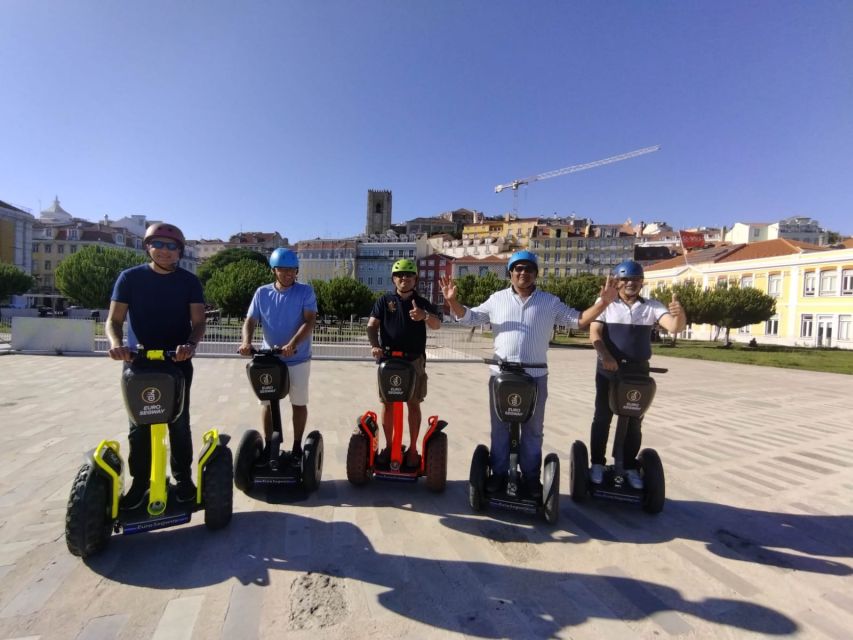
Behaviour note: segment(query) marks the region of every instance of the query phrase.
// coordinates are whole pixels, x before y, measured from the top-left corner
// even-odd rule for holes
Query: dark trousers
[[[170,459],[172,474],[175,481],[192,480],[192,460],[193,454],[190,424],[190,391],[193,375],[193,368],[191,359],[175,364],[183,373],[185,381],[183,410],[179,418],[169,425]],[[142,481],[147,481],[150,473],[151,459],[150,425],[138,426],[131,423],[128,436],[129,444],[128,469],[131,476]]]
[[[610,409],[609,402],[610,383],[616,375],[598,368],[596,372],[595,382],[596,386],[595,410],[591,428],[590,444],[591,464],[606,464],[606,449],[613,413]],[[636,468],[636,459],[640,449],[642,440],[642,418],[630,418],[623,448],[623,464],[625,469],[631,469]],[[622,369],[627,372],[648,373],[648,363],[638,363]]]

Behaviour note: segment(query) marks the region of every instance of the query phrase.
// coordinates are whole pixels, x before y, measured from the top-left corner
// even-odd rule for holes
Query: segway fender
[[[118,442],[114,441],[102,440],[97,447],[86,454],[87,461],[91,462],[93,469],[106,478],[111,489],[111,519],[118,517],[119,501],[122,491],[122,479],[123,461],[119,453],[120,449]]]
[[[203,492],[204,474],[204,470],[208,463],[224,449],[230,440],[230,436],[226,434],[220,434],[217,429],[212,429],[203,434],[203,445],[198,457],[199,461],[197,469],[197,487],[196,504],[201,504]]]

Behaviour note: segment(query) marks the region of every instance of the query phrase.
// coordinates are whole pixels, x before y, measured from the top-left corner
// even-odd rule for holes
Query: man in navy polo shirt
[[[631,260],[620,263],[614,270],[619,296],[590,326],[590,339],[597,352],[595,413],[591,427],[591,461],[590,478],[593,483],[601,484],[605,470],[607,441],[613,414],[609,405],[610,382],[618,370],[648,374],[651,354],[651,335],[653,327],[658,324],[670,333],[679,333],[687,325],[684,311],[674,294],[668,307],[658,301],[639,296],[644,282],[644,271],[640,263]],[[628,482],[633,489],[642,489],[643,483],[636,461],[640,448],[642,418],[631,418],[624,444],[624,465]]]
[[[421,404],[427,394],[427,378],[425,367],[426,327],[435,330],[440,328],[441,322],[433,305],[417,293],[417,267],[412,259],[399,259],[392,265],[392,279],[395,289],[379,298],[372,309],[368,323],[367,332],[372,351],[372,356],[377,359],[383,357],[385,348],[403,352],[414,365],[417,375],[417,381],[412,397],[407,403],[410,443],[403,463],[408,467],[415,468],[421,463],[417,448],[417,441],[421,419]],[[379,454],[380,461],[387,461],[393,430],[393,403],[383,403],[381,419],[387,447]]]

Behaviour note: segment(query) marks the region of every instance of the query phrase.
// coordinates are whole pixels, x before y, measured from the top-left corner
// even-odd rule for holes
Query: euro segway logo
[[[516,393],[511,393],[506,396],[506,405],[505,412],[506,416],[521,416],[522,412],[520,408],[523,400],[520,394]]]
[[[159,402],[161,397],[161,393],[159,389],[154,387],[150,387],[143,390],[141,396],[144,403],[153,404]]]
[[[402,379],[400,375],[394,375],[391,376],[389,380],[391,385],[395,387],[400,387],[402,384]]]
[[[510,407],[517,407],[521,405],[522,400],[520,395],[516,393],[513,393],[508,396],[507,401]]]
[[[263,373],[259,376],[259,380],[261,384],[267,386],[272,384],[273,378],[271,374],[267,373]]]
[[[631,390],[627,394],[627,398],[629,402],[636,403],[640,401],[642,397],[641,392],[635,389]]]

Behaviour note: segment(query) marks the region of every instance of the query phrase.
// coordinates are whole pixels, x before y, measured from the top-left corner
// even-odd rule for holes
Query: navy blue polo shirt
[[[380,344],[384,347],[388,347],[396,351],[402,351],[410,355],[412,359],[425,354],[426,340],[426,321],[414,321],[409,317],[409,313],[413,308],[413,300],[417,301],[418,307],[434,315],[437,313],[435,307],[426,299],[416,293],[407,300],[403,300],[395,291],[385,294],[376,301],[369,316],[380,320]]]

